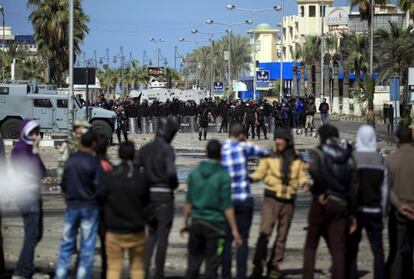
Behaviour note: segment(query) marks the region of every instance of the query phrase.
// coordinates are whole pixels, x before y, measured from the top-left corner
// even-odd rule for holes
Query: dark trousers
[[[99,218],[100,218],[98,230],[99,240],[100,238],[101,252],[101,263],[102,261],[101,270],[101,279],[105,279],[107,274],[107,263],[106,244],[105,238],[106,232],[105,220],[104,215],[104,210],[102,207],[100,210],[100,214]]]
[[[0,278],[5,276],[6,272],[5,261],[4,253],[3,242],[3,237],[1,228],[2,226],[1,211],[0,214]]]
[[[204,278],[209,279],[214,279],[218,278],[217,272],[221,262],[221,260],[225,238],[225,223],[214,223],[210,222],[193,220],[190,230],[188,249],[189,253],[186,278],[191,279],[199,278],[200,268],[203,260],[205,260],[205,274]]]
[[[288,233],[290,228],[294,213],[294,203],[280,202],[272,198],[265,197],[263,204],[261,215],[261,222],[259,236],[257,242],[255,254],[253,262],[256,270],[262,270],[266,264],[266,262],[269,270],[279,268],[279,263],[283,261]],[[267,253],[269,240],[276,224],[277,224],[277,234],[269,262],[267,263]]]
[[[351,279],[359,279],[358,272],[357,263],[358,247],[361,240],[362,233],[362,229],[366,230],[367,235],[371,248],[372,252],[374,256],[374,279],[384,279],[384,263],[385,265],[382,234],[383,228],[382,217],[382,213],[377,213],[373,214],[360,212],[357,215],[357,222],[358,226],[356,232],[350,236],[348,245],[349,249],[348,252],[349,262],[351,266]]]
[[[267,139],[267,132],[265,123],[264,118],[261,122],[260,120],[259,123],[257,126],[257,135],[260,140],[260,129],[262,129],[265,139]]]
[[[249,137],[249,132],[251,129],[251,134],[253,139],[255,139],[255,122],[253,121],[248,120],[245,124],[247,125],[245,127],[246,131],[246,135],[248,139]]]
[[[43,205],[39,204],[38,208],[29,211],[22,214],[24,226],[24,237],[23,246],[18,260],[16,265],[15,274],[27,278],[31,278],[35,271],[34,264],[34,260],[35,248],[42,238],[43,230],[43,217],[42,206]]]
[[[392,208],[389,220],[390,251],[387,266],[388,270],[387,274],[388,278],[397,279],[410,279],[414,278],[413,263],[414,226],[414,221],[408,220],[406,217],[399,213],[398,209]]]
[[[117,139],[118,139],[118,143],[121,143],[121,130],[125,141],[128,141],[128,137],[127,128],[126,126],[121,126],[116,129]]]
[[[329,200],[326,205],[320,205],[316,199],[314,199],[311,206],[308,217],[308,226],[305,244],[303,274],[303,279],[313,279],[315,270],[316,254],[320,237],[323,236],[328,240],[328,245],[332,259],[332,279],[345,279],[346,255],[346,242],[349,224],[348,217],[348,213],[347,209]]]
[[[245,279],[247,272],[248,248],[248,244],[250,229],[252,223],[254,206],[253,199],[248,200],[243,202],[234,202],[234,207],[236,218],[237,225],[243,242],[241,247],[238,247],[236,251],[237,271],[236,279]],[[225,245],[224,248],[223,261],[222,274],[222,278],[232,278],[231,274],[232,258],[232,245],[233,239],[230,228],[227,228]]]
[[[155,272],[153,278],[164,278],[164,267],[167,253],[169,233],[173,224],[174,212],[174,201],[169,202],[161,203],[155,203],[150,206],[154,211],[150,221],[148,225],[149,233],[146,245],[145,256],[145,268],[147,276],[150,275],[151,263],[155,248],[157,249],[155,259]]]
[[[222,131],[224,132],[228,132],[228,118],[224,118],[223,116],[219,132],[221,133]]]

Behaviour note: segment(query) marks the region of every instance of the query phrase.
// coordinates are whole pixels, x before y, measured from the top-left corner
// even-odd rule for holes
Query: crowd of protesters
[[[275,130],[282,128],[290,130],[293,129],[298,134],[303,134],[311,136],[316,135],[315,124],[315,116],[318,110],[321,116],[321,122],[326,125],[329,121],[329,105],[324,98],[318,109],[315,104],[315,98],[312,96],[298,97],[285,97],[281,102],[275,101],[272,103],[265,99],[257,101],[230,100],[207,98],[198,104],[194,101],[181,101],[175,98],[172,101],[160,102],[156,100],[149,104],[148,100],[144,100],[127,98],[115,100],[108,100],[102,94],[94,106],[112,110],[118,114],[118,124],[117,134],[118,142],[121,142],[121,131],[127,142],[128,118],[136,118],[140,131],[143,132],[142,119],[147,121],[162,117],[176,117],[180,124],[183,117],[194,117],[199,128],[199,140],[207,140],[207,135],[209,123],[214,123],[219,118],[221,122],[220,124],[219,133],[228,132],[232,123],[243,123],[248,137],[261,139],[261,132],[264,139],[268,139],[268,133],[270,133],[271,125],[273,125]]]
[[[326,240],[332,261],[330,271],[332,279],[358,279],[358,252],[362,231],[366,231],[374,259],[373,278],[413,278],[414,206],[414,191],[411,176],[414,172],[413,130],[401,125],[396,134],[398,149],[385,158],[379,153],[375,131],[371,126],[364,125],[358,130],[355,147],[341,138],[338,129],[328,124],[329,105],[324,101],[319,108],[325,124],[318,129],[320,144],[309,151],[307,161],[295,148],[291,127],[314,129],[313,124],[316,110],[312,97],[286,99],[282,104],[265,102],[220,102],[217,108],[210,99],[196,107],[194,111],[204,122],[211,117],[228,117],[228,126],[222,128],[230,137],[222,143],[216,140],[209,141],[206,148],[207,158],[189,175],[184,208],[184,218],[180,232],[189,234],[186,278],[199,278],[201,265],[205,261],[205,278],[248,278],[249,237],[254,213],[254,202],[250,183],[264,180],[260,227],[253,257],[253,269],[249,278],[261,278],[266,271],[267,278],[284,278],[281,266],[287,254],[286,245],[295,210],[296,197],[300,189],[312,196],[304,245],[302,279],[315,278],[316,255],[320,238]],[[78,278],[93,278],[93,267],[96,239],[101,239],[102,278],[121,278],[124,265],[124,252],[129,252],[130,278],[164,278],[169,236],[174,221],[175,203],[175,191],[179,185],[172,140],[179,131],[179,117],[159,117],[154,140],[136,151],[134,144],[127,140],[120,144],[118,151],[120,163],[113,166],[106,156],[108,141],[94,133],[87,122],[75,121],[74,134],[63,147],[59,173],[62,195],[66,203],[63,229],[56,269],[55,278],[69,278],[72,272]],[[39,154],[40,126],[37,121],[27,120],[22,122],[20,139],[11,152],[11,167],[31,183],[24,188],[26,198],[18,202],[25,228],[23,246],[15,269],[14,278],[32,278],[35,272],[34,263],[35,250],[43,235],[42,201],[39,188],[42,178],[46,176],[46,169]],[[274,149],[267,150],[247,141],[262,122],[261,113],[275,117]],[[389,256],[386,262],[384,250],[384,217],[388,217]],[[247,164],[251,158],[259,158],[259,164],[253,173],[249,172]],[[277,234],[269,257],[267,248],[274,230]],[[5,164],[4,147],[0,140],[0,165]],[[233,244],[235,244],[236,274],[232,274]],[[0,272],[5,273],[3,252],[0,248]],[[70,259],[76,252],[78,259],[74,268]],[[205,135],[205,124],[201,124],[200,139]],[[77,248],[77,234],[81,242]]]

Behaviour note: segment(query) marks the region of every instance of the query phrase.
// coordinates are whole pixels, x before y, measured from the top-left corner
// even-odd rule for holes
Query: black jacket
[[[137,169],[131,161],[124,161],[118,166],[114,167],[112,172],[104,174],[103,179],[105,219],[105,224],[108,231],[121,234],[135,233],[144,231],[146,223],[146,209],[149,199],[149,187],[147,177],[143,168]]]
[[[0,136],[0,165],[4,164],[5,162],[5,151],[4,142],[2,138]]]
[[[137,160],[137,166],[144,168],[147,174],[150,187],[151,196],[151,200],[157,202],[165,202],[173,199],[173,192],[178,186],[178,180],[175,165],[175,152],[170,144],[178,130],[178,124],[173,118],[161,118],[158,124],[156,138],[150,143],[145,145],[138,151]]]
[[[80,207],[97,206],[101,200],[102,196],[102,192],[101,181],[102,171],[95,156],[89,153],[80,151],[72,154],[68,159],[65,165],[62,180],[61,187],[64,194],[64,197],[68,207]]]

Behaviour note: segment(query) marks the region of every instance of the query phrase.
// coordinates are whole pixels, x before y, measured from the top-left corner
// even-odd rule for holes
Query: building
[[[13,34],[12,29],[10,26],[5,26],[4,29],[4,39],[6,47],[8,45],[6,44],[15,43],[20,44],[27,47],[31,52],[37,52],[37,49],[34,37],[33,35],[18,35]],[[2,48],[3,44],[3,27],[0,26],[0,49]]]
[[[255,48],[256,50],[256,56],[254,59],[254,51],[252,54],[252,62],[255,59],[260,62],[272,62],[278,60],[278,48],[277,46],[279,41],[278,34],[280,30],[273,28],[267,23],[261,23],[254,29],[247,31],[251,38],[251,43],[254,49],[254,44],[256,44]],[[253,75],[254,71],[254,63],[252,63],[250,71],[250,75]]]

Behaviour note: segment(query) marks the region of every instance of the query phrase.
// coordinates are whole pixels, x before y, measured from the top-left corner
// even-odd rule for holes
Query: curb
[[[40,147],[54,147],[56,148],[63,144],[64,141],[65,143],[65,140],[42,140],[40,143]],[[19,141],[15,140],[4,140],[4,145],[7,146],[13,146]]]

